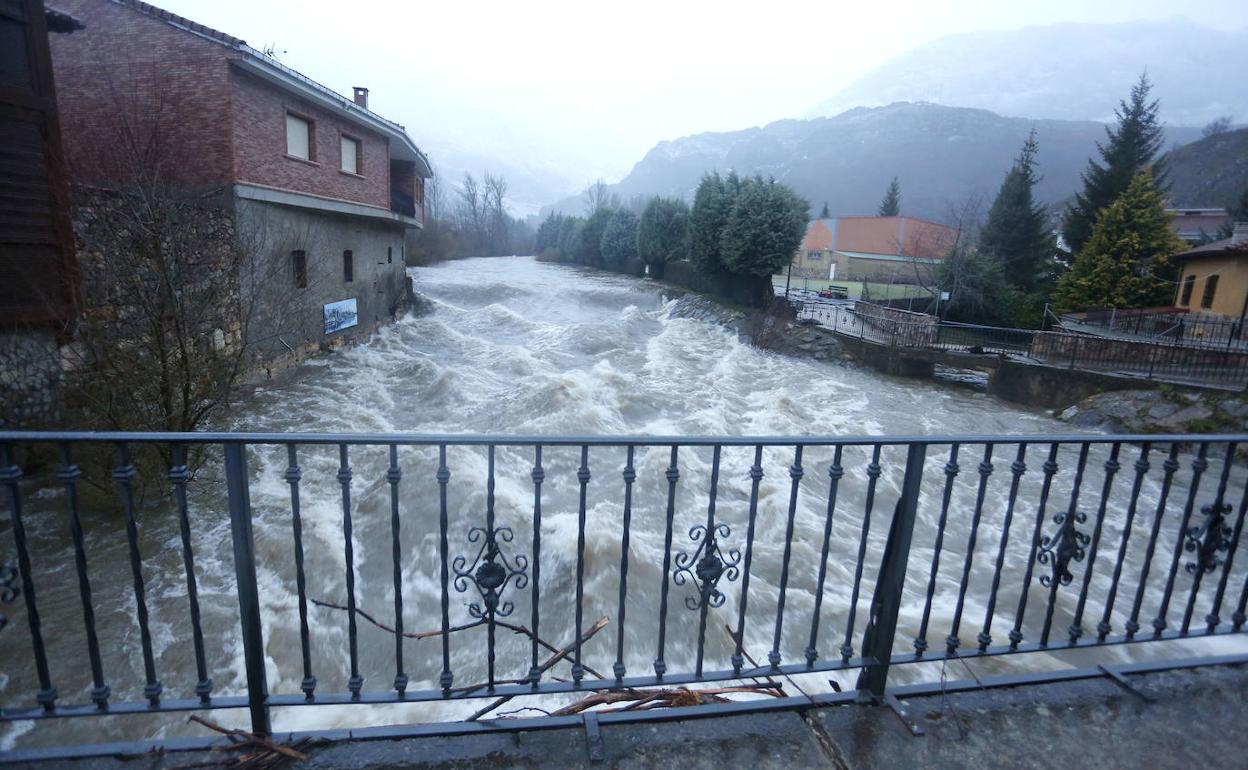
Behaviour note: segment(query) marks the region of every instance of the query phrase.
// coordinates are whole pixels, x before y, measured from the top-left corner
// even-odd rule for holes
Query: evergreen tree
[[[603,204],[595,210],[587,218],[581,231],[580,238],[576,253],[577,261],[583,264],[593,266],[603,266],[603,258],[601,248],[602,236],[615,210]]]
[[[830,218],[830,213],[828,203],[825,201],[823,204],[820,214],[820,219],[826,219]]]
[[[756,177],[743,183],[734,203],[721,237],[721,251],[723,264],[733,273],[765,277],[770,276],[791,263],[805,233],[810,205],[788,187],[775,181]]]
[[[638,217],[629,209],[619,209],[612,215],[603,232],[600,249],[605,267],[612,269],[622,269],[628,261],[637,258]]]
[[[556,247],[562,260],[569,261],[576,259],[582,231],[584,224],[584,219],[573,216],[566,216],[562,218]]]
[[[1230,219],[1221,227],[1217,231],[1213,239],[1216,240],[1223,240],[1232,237],[1235,223],[1248,222],[1248,189],[1245,189],[1236,202],[1231,206],[1226,209]]]
[[[1169,304],[1174,296],[1173,273],[1170,257],[1186,248],[1173,230],[1165,210],[1163,197],[1154,181],[1151,170],[1146,168],[1134,178],[1120,197],[1101,212],[1083,249],[1076,255],[1072,268],[1060,277],[1053,299],[1059,309],[1154,307]]]
[[[696,191],[693,206],[689,216],[689,257],[694,266],[702,273],[708,275],[717,275],[728,271],[720,256],[721,238],[735,198],[742,184],[734,171],[724,178],[716,172],[703,177]]]
[[[651,199],[645,208],[638,224],[637,237],[637,253],[646,262],[652,277],[661,278],[667,262],[685,259],[689,249],[689,229],[690,213],[688,205],[682,200],[655,196]]]
[[[1158,117],[1159,101],[1148,101],[1152,85],[1145,72],[1133,88],[1128,101],[1121,102],[1115,112],[1118,122],[1115,128],[1106,127],[1107,143],[1096,145],[1102,163],[1090,158],[1086,171],[1082,174],[1083,189],[1067,209],[1063,226],[1063,238],[1071,254],[1078,253],[1090,237],[1100,211],[1115,201],[1142,170],[1151,165],[1154,182],[1161,190],[1166,188],[1166,173],[1164,167],[1153,161],[1164,141],[1164,133]]]
[[[901,196],[898,178],[894,176],[880,205],[879,212],[879,216],[900,216],[900,204]]]
[[[1048,216],[1043,206],[1034,202],[1033,190],[1039,179],[1035,171],[1037,150],[1036,133],[1033,128],[1011,170],[1007,173],[988,214],[987,222],[980,234],[980,250],[995,257],[1000,263],[1006,280],[1024,291],[1034,290],[1041,282],[1045,266],[1055,252],[1055,240],[1049,229]]]
[[[542,222],[537,231],[535,242],[535,250],[538,255],[543,254],[558,248],[559,238],[564,218],[562,214],[552,213]]]

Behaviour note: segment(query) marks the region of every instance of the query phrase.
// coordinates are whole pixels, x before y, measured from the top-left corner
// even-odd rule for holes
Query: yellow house
[[[1180,279],[1176,294],[1175,306],[1193,311],[1242,318],[1248,313],[1248,223],[1235,223],[1232,238],[1206,244],[1178,254],[1175,258],[1180,268]]]

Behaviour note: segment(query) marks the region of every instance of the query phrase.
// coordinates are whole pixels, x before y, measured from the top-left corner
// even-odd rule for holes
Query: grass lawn
[[[850,298],[861,298],[864,285],[869,287],[870,297],[876,299],[890,299],[916,297],[929,298],[931,294],[921,286],[901,284],[880,283],[793,277],[790,284],[790,289],[807,289],[818,292],[829,285],[845,286]],[[783,289],[785,282],[785,275],[774,275],[773,284]]]

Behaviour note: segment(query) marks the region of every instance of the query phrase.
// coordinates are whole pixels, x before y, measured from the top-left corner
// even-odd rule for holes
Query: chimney
[[[369,89],[365,87],[357,86],[353,87],[354,97],[354,102],[365,109],[368,109],[368,99]]]
[[[1240,221],[1234,223],[1231,239],[1231,245],[1234,246],[1248,245],[1248,221]]]

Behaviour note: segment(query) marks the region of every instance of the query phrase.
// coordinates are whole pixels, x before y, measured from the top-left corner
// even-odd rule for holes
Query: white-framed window
[[[286,120],[287,154],[293,157],[309,160],[313,160],[314,137],[313,130],[313,125],[311,121],[298,115],[287,112]]]
[[[355,174],[361,174],[362,159],[361,154],[361,143],[358,139],[343,134],[341,138],[341,170],[348,173]]]

